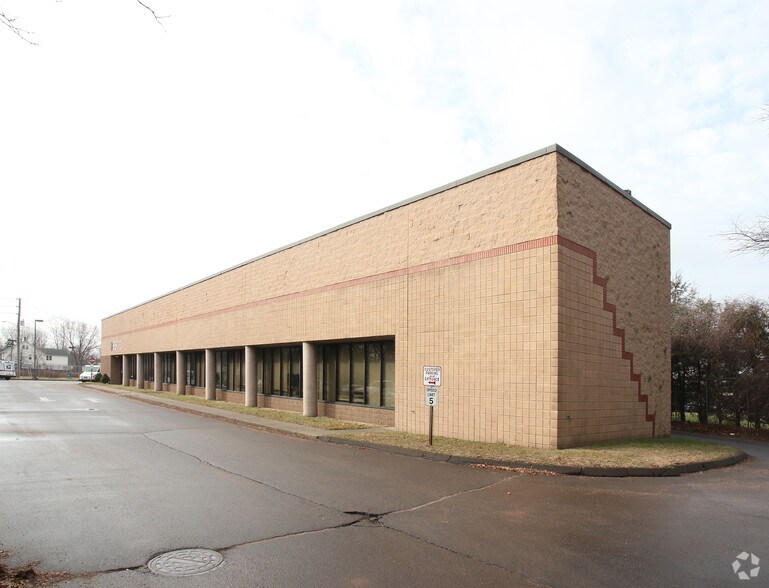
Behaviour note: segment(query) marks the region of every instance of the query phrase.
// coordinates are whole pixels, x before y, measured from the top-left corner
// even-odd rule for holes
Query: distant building
[[[69,351],[65,349],[49,348],[38,348],[37,361],[36,363],[38,370],[59,371],[63,372],[70,371],[74,368],[70,363],[70,356]],[[27,375],[23,370],[31,370],[35,364],[33,353],[33,344],[26,341],[22,341],[21,350],[20,375]],[[7,360],[19,363],[17,359],[17,344],[10,347],[0,350],[0,360]]]
[[[73,366],[70,365],[70,354],[68,350],[64,350],[52,348],[42,348],[39,352],[38,362],[37,363],[39,368],[43,368],[53,370],[65,371],[70,370]]]
[[[401,431],[427,432],[426,383],[439,388],[435,411],[435,435],[544,448],[563,448],[605,440],[669,435],[670,425],[670,382],[669,223],[560,146],[555,145],[441,187],[239,265],[104,319],[102,327],[102,368],[116,383],[392,426]]]

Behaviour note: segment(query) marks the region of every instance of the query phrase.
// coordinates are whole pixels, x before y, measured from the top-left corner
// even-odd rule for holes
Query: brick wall
[[[394,410],[390,409],[378,408],[350,405],[342,403],[336,403],[320,402],[318,406],[318,416],[323,416],[331,418],[354,422],[368,423],[384,427],[392,427],[394,424]]]
[[[225,272],[103,320],[102,357],[116,354],[394,337],[396,353],[395,411],[319,403],[319,411],[414,432],[427,432],[427,417],[422,380],[422,366],[441,365],[444,379],[435,413],[435,435],[540,447],[561,447],[609,438],[666,434],[669,422],[669,233],[664,225],[563,154],[554,151],[468,181]],[[260,406],[302,411],[301,400],[260,395]],[[112,351],[111,341],[118,341],[118,351]]]
[[[639,400],[644,406],[643,419],[626,432],[616,431],[612,436],[649,436],[653,428],[655,435],[669,435],[670,428],[670,229],[631,201],[618,195],[616,191],[583,168],[564,156],[558,154],[559,235],[588,249],[588,256],[567,254],[569,261],[581,256],[581,266],[584,270],[579,288],[593,292],[595,298],[578,320],[590,322],[589,314],[598,315],[604,323],[610,319],[617,334],[603,336],[611,345],[622,344],[626,356],[624,373],[632,379],[636,397],[648,397],[648,402]],[[600,394],[588,403],[589,411],[600,411],[602,402]],[[603,288],[592,286],[591,269],[594,262],[597,280],[605,284]],[[606,311],[598,297],[603,289],[610,312]],[[562,399],[569,398],[568,388],[561,391]],[[647,410],[654,420],[646,421]]]

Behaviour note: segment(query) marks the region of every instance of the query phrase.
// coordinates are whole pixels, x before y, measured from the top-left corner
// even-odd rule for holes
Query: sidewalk
[[[587,467],[539,464],[449,455],[389,445],[379,444],[333,436],[328,430],[293,423],[289,423],[171,399],[89,383],[87,385],[112,394],[211,418],[276,433],[325,442],[357,447],[362,447],[394,454],[460,465],[472,465],[477,467],[544,472],[554,474],[599,477],[661,477],[676,476],[730,466],[740,463],[748,457],[743,451],[732,457],[705,462],[697,462],[667,467]],[[371,433],[395,430],[391,428],[370,428],[356,430],[357,433]]]
[[[328,430],[293,423],[289,423],[255,416],[242,414],[226,410],[184,402],[150,395],[139,392],[132,392],[107,386],[88,383],[87,386],[97,388],[108,393],[130,398],[147,403],[161,405],[185,412],[201,415],[262,430],[311,439],[321,439],[329,435]],[[360,431],[374,431],[378,432],[394,429],[382,428],[369,428]]]

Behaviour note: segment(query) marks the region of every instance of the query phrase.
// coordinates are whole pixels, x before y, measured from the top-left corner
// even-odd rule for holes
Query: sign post
[[[433,436],[434,408],[438,402],[438,392],[439,390],[437,386],[425,386],[425,402],[429,409],[428,445],[432,446]]]
[[[432,446],[433,438],[434,407],[438,404],[438,393],[442,378],[442,368],[439,366],[423,366],[423,384],[425,388],[425,403],[429,408],[428,445]]]

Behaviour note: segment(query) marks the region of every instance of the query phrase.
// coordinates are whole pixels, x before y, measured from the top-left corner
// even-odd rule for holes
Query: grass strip
[[[488,443],[441,437],[434,437],[432,446],[428,445],[426,435],[392,431],[365,431],[374,427],[370,425],[321,417],[307,417],[295,412],[264,408],[246,407],[240,404],[166,392],[157,392],[110,384],[107,387],[181,402],[211,407],[235,413],[244,414],[331,431],[334,437],[352,439],[377,444],[461,457],[526,463],[534,465],[557,465],[577,467],[654,468],[713,461],[738,455],[740,451],[727,445],[697,440],[666,438],[614,441],[569,449],[537,449],[497,443]]]
[[[608,467],[623,468],[636,467],[641,468],[662,467],[712,461],[737,455],[740,451],[727,445],[696,440],[665,438],[619,441],[615,441],[570,449],[538,449],[495,443],[485,443],[434,436],[432,447],[427,444],[427,436],[401,432],[375,432],[367,433],[347,432],[334,433],[335,437],[347,438],[379,444],[463,457],[527,463],[534,465],[558,465],[578,467]]]
[[[205,406],[235,413],[254,416],[267,419],[306,426],[330,431],[353,430],[372,428],[372,425],[334,419],[326,417],[308,417],[296,412],[257,407],[247,407],[241,404],[218,400],[212,400],[190,395],[182,395],[166,392],[158,392],[109,384],[108,387],[165,399],[197,405]]]

